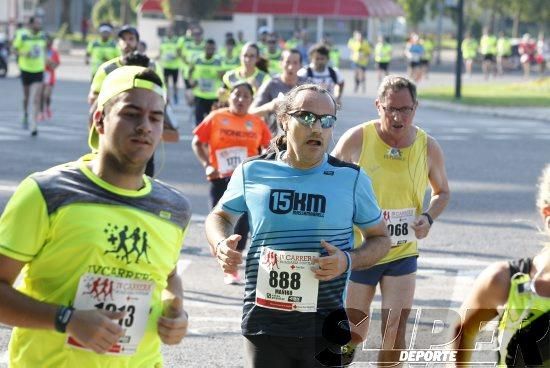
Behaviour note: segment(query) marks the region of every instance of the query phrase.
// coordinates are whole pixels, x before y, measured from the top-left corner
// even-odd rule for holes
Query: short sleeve
[[[221,205],[223,210],[233,214],[241,214],[247,212],[247,208],[245,198],[244,175],[244,168],[242,163],[235,170],[232,175],[227,188],[219,202]]]
[[[355,225],[361,228],[369,228],[377,224],[382,220],[381,211],[378,204],[373,190],[371,181],[365,172],[361,169],[358,175],[355,188],[354,199],[355,204],[353,221]]]
[[[22,38],[21,34],[17,34],[12,44],[15,49],[18,50],[21,48],[22,44]]]
[[[34,180],[27,177],[19,186],[9,201],[0,219],[0,254],[22,262],[30,262],[40,250],[46,241],[50,226],[46,204],[38,185]]]
[[[340,70],[335,68],[337,82],[339,84],[344,83],[345,81],[344,77],[341,71]]]
[[[254,101],[253,105],[254,107],[258,107],[263,105],[271,101],[272,99],[270,95],[270,91],[271,81],[270,81],[262,83],[262,84],[258,90],[257,95]]]
[[[211,135],[212,127],[212,117],[213,116],[209,115],[193,130],[193,134],[197,136],[200,142],[205,143],[209,143]]]
[[[89,54],[91,54],[93,50],[94,41],[90,41],[87,46],[86,51]]]
[[[91,91],[95,93],[99,93],[101,89],[101,87],[106,76],[105,70],[104,69],[102,64],[96,72],[93,78],[91,85]]]

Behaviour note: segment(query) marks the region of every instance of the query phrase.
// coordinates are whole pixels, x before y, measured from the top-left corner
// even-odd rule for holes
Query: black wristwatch
[[[61,305],[62,306],[59,306],[56,312],[55,319],[55,330],[62,333],[65,333],[66,331],[67,326],[73,314],[74,310],[75,309],[69,306],[65,306]]]
[[[434,221],[430,214],[426,212],[425,212],[420,215],[422,215],[426,216],[428,220],[430,226],[432,226],[432,225]]]

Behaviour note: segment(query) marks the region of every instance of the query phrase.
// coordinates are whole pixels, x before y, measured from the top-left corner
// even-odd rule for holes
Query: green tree
[[[168,19],[175,19],[193,21],[198,21],[202,19],[206,19],[213,15],[218,8],[222,5],[229,6],[232,2],[229,0],[169,0],[167,2],[169,6],[165,6],[165,13]]]
[[[141,2],[140,0],[100,0],[92,7],[92,23],[96,29],[101,23],[106,22],[122,25],[124,23],[135,23],[137,16],[137,9]],[[123,14],[126,14],[125,19],[122,19]]]
[[[426,15],[426,7],[430,0],[397,0],[402,7],[405,13],[406,17],[407,23],[411,25],[413,29],[417,29],[419,23],[423,21]]]

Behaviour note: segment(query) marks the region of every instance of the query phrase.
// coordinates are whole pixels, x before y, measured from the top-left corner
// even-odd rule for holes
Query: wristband
[[[220,244],[221,244],[227,240],[225,239],[221,240],[215,245],[215,252],[216,256],[218,255],[218,251]]]
[[[428,220],[430,226],[432,226],[432,225],[434,221],[430,214],[426,212],[425,212],[420,215],[422,215],[426,216]]]
[[[65,306],[61,305],[63,306],[59,306],[56,312],[54,324],[55,326],[55,330],[62,333],[65,333],[66,331],[67,326],[70,321],[74,311],[74,308],[69,306]]]
[[[351,259],[351,255],[348,251],[344,251],[345,256],[346,254],[347,262],[347,267],[344,273],[348,273],[351,269],[351,265],[352,261]]]

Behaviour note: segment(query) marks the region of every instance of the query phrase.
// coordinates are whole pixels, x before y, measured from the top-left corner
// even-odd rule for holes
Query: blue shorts
[[[413,273],[417,271],[417,256],[411,256],[405,258],[374,266],[365,270],[352,271],[350,278],[350,280],[357,283],[375,286],[378,284],[383,276],[401,276]]]

